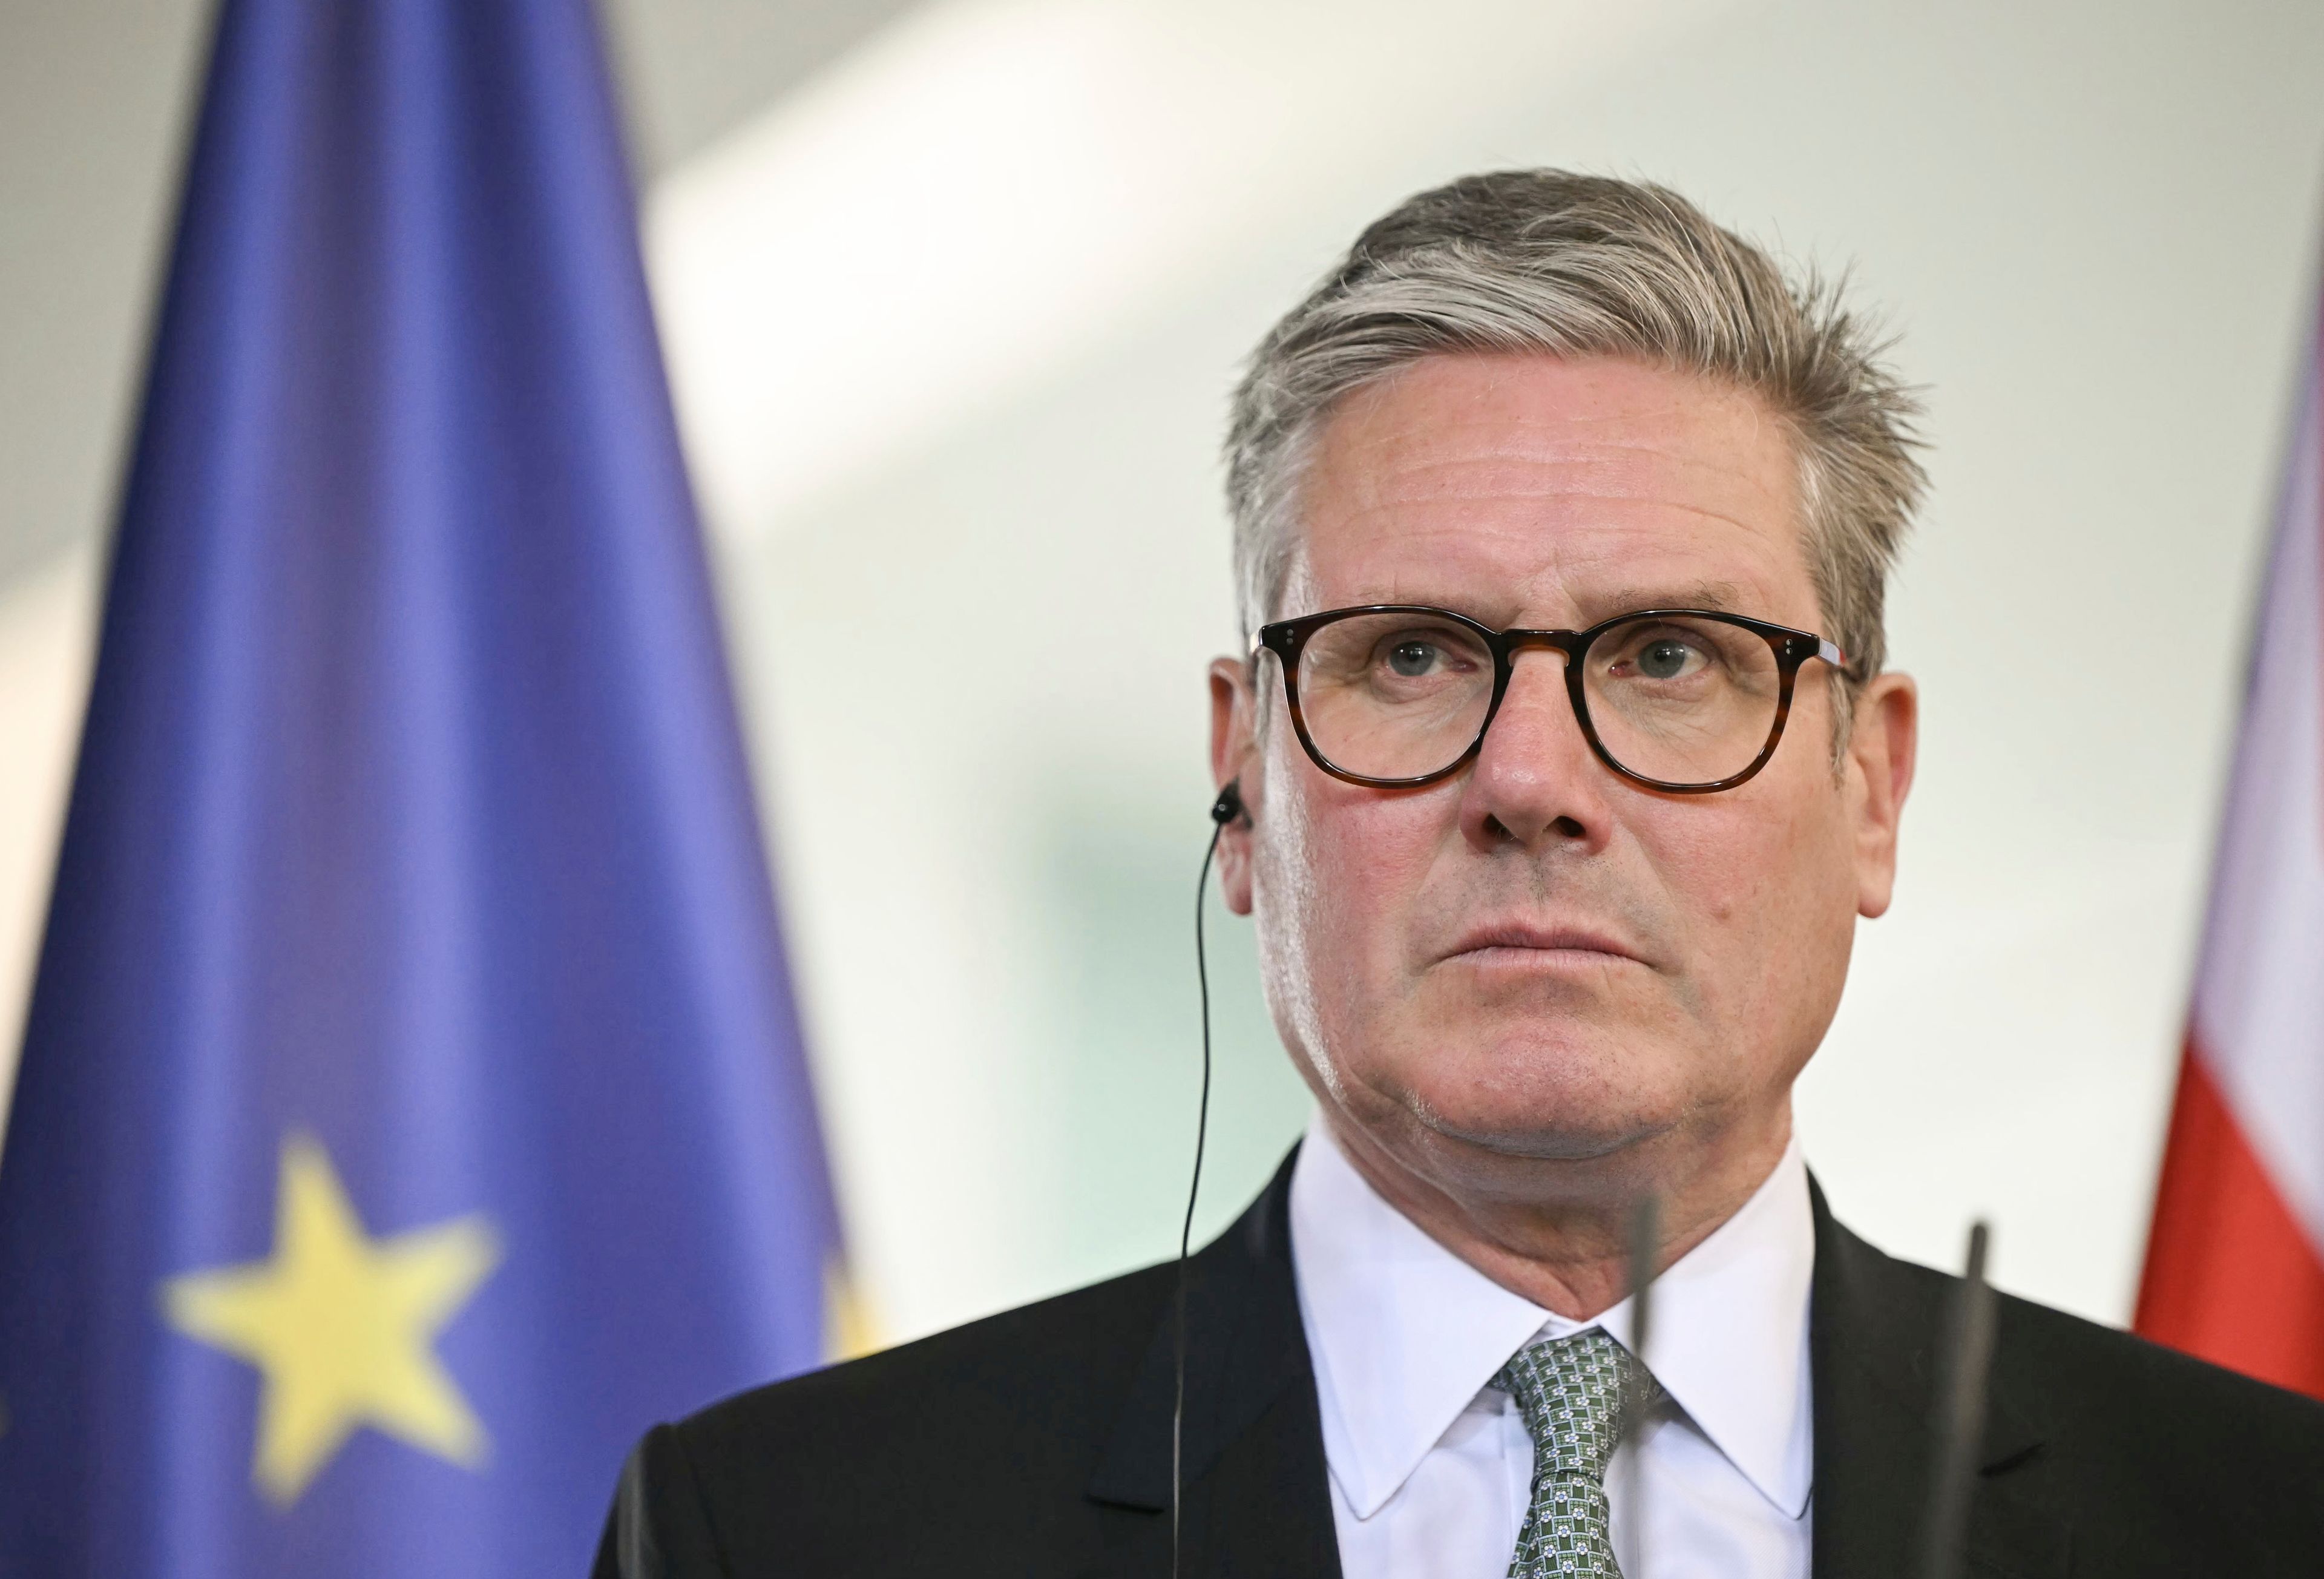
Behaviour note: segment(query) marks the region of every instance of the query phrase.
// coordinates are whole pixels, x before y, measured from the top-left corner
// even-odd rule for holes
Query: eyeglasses
[[[1704,794],[1735,787],[1752,778],[1772,756],[1781,736],[1800,668],[1813,658],[1844,670],[1845,656],[1834,643],[1815,634],[1733,614],[1693,610],[1650,610],[1623,614],[1582,630],[1495,630],[1458,613],[1431,606],[1382,605],[1333,610],[1261,626],[1251,656],[1271,651],[1281,662],[1290,717],[1303,746],[1320,770],[1349,782],[1378,788],[1419,787],[1450,776],[1476,755],[1508,690],[1517,654],[1534,648],[1564,653],[1566,687],[1582,732],[1600,761],[1619,776],[1654,790]]]

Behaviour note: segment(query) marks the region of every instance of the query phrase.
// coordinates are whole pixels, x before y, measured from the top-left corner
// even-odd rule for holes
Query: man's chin
[[[1403,1106],[1427,1132],[1462,1150],[1515,1160],[1584,1162],[1610,1157],[1652,1140],[1675,1128],[1685,1105],[1675,1089],[1661,1101],[1662,1089],[1683,1083],[1653,1078],[1658,1060],[1632,1047],[1601,1046],[1504,1048],[1469,1069],[1440,1066],[1425,1071],[1402,1094]]]
[[[1546,1113],[1444,1113],[1416,1099],[1409,1106],[1417,1122],[1435,1137],[1467,1150],[1515,1160],[1585,1162],[1609,1158],[1650,1141],[1674,1127],[1674,1121],[1647,1119],[1640,1114],[1590,1115],[1564,1112]]]

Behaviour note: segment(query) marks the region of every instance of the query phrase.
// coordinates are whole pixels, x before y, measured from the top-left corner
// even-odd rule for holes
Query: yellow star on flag
[[[481,1464],[488,1446],[484,1428],[433,1349],[434,1339],[500,1262],[499,1238],[483,1217],[472,1215],[375,1241],[366,1235],[325,1151],[310,1139],[292,1134],[281,1157],[274,1250],[271,1260],[183,1275],[164,1284],[161,1301],[169,1322],[186,1334],[251,1362],[264,1376],[253,1473],[259,1487],[279,1506],[292,1504],[358,1427],[366,1426],[466,1467]]]

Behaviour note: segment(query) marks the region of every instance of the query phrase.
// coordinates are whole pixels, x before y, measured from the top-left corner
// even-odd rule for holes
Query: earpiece
[[[1249,826],[1250,818],[1240,794],[1239,780],[1229,781],[1220,791],[1210,809],[1211,818],[1222,827],[1232,824]]]

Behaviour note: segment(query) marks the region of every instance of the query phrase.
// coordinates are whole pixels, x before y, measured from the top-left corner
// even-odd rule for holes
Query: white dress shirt
[[[1295,1163],[1289,1210],[1296,1281],[1315,1378],[1344,1579],[1504,1579],[1529,1499],[1534,1446],[1510,1399],[1486,1384],[1513,1353],[1528,1344],[1598,1326],[1628,1346],[1631,1308],[1628,1299],[1588,1323],[1572,1322],[1500,1288],[1434,1241],[1373,1191],[1336,1147],[1318,1117]],[[1607,1479],[1615,1552],[1627,1579],[1805,1579],[1810,1573],[1812,1422],[1807,1340],[1814,1234],[1805,1171],[1795,1141],[1746,1205],[1657,1279],[1646,1363],[1668,1397],[1644,1430],[1616,1452]]]

